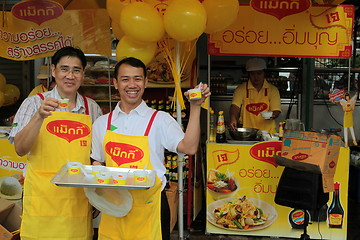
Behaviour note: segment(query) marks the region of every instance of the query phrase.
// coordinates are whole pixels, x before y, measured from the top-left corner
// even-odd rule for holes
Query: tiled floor
[[[275,239],[268,237],[239,236],[223,235],[213,235],[215,234],[207,235],[205,233],[205,217],[200,217],[192,224],[192,228],[188,230],[188,229],[184,230],[184,237],[180,240],[184,239],[197,240],[258,240],[264,240]],[[348,210],[348,229],[347,240],[360,240],[360,203],[350,198],[349,197]],[[178,234],[177,225],[171,235],[171,240],[176,240],[180,239]],[[281,239],[289,239],[287,238],[278,238]],[[341,240],[339,239],[333,239],[336,240]]]

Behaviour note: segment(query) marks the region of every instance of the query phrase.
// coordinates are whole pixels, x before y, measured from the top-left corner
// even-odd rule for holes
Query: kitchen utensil
[[[248,141],[253,141],[259,139],[261,133],[259,129],[251,128],[237,128],[237,130],[231,130],[229,127],[229,132],[231,137],[233,140]]]

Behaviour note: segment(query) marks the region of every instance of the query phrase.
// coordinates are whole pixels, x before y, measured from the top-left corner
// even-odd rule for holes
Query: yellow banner
[[[7,138],[0,138],[0,175],[1,177],[6,176],[11,176],[15,174],[22,174],[26,167],[27,157],[27,155],[22,157],[19,157],[16,153],[13,145],[9,143]]]
[[[55,51],[65,46],[72,46],[80,48],[86,53],[90,53],[111,56],[110,20],[106,9],[88,9],[86,10],[66,10],[58,17],[49,19],[43,22],[37,22],[24,19],[20,19],[13,16],[11,12],[1,12],[0,25],[0,57],[20,61],[46,57],[53,55]]]
[[[219,144],[213,143],[207,144],[207,180],[206,195],[207,215],[206,231],[210,233],[221,234],[242,235],[265,236],[292,238],[299,238],[304,229],[297,229],[292,227],[289,221],[289,214],[292,208],[283,206],[276,204],[274,200],[279,180],[282,174],[284,167],[278,166],[274,160],[273,155],[278,155],[281,151],[282,142],[278,141],[271,141],[267,142],[262,142],[252,145]],[[310,214],[313,218],[307,228],[308,233],[312,239],[346,239],[347,229],[347,200],[349,164],[348,166],[349,148],[341,148],[334,181],[340,183],[340,202],[344,210],[344,221],[341,228],[330,228],[326,219],[316,222],[312,211]],[[221,213],[229,216],[226,211],[229,213],[235,209],[226,209],[227,203],[236,201],[241,198],[251,202],[247,207],[251,208],[253,204],[262,211],[263,222],[258,222],[255,218],[256,224],[248,226],[249,220],[245,220],[246,223],[239,221],[228,221]],[[221,179],[228,184],[226,188],[219,183],[214,183],[216,178]],[[332,201],[332,193],[329,194],[330,198],[327,204],[329,208]],[[244,210],[244,208],[237,207],[236,211]],[[236,224],[245,225],[243,228],[239,228]]]
[[[214,55],[248,55],[271,56],[306,57],[341,58],[350,58],[352,54],[352,45],[351,47],[354,18],[354,5],[322,6],[316,5],[312,6],[309,4],[301,6],[308,1],[292,1],[291,5],[277,6],[271,6],[277,1],[257,0],[252,0],[250,5],[240,5],[240,8],[237,20],[230,26],[226,29],[218,33],[209,35],[208,40],[208,53]],[[292,4],[300,4],[296,7],[292,8]],[[286,0],[280,2],[286,3]]]

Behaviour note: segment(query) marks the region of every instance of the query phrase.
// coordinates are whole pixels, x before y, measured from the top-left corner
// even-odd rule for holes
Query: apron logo
[[[247,104],[246,106],[246,110],[251,113],[257,116],[258,116],[259,113],[267,109],[268,105],[266,103],[262,102],[261,103],[257,103]]]
[[[249,152],[251,156],[255,159],[271,164],[276,167],[277,167],[277,165],[274,158],[275,155],[281,155],[282,144],[283,143],[279,141],[276,141],[272,142],[261,142],[252,146]]]
[[[133,145],[128,144],[124,143],[114,142],[107,142],[105,146],[106,153],[110,155],[112,160],[117,163],[118,166],[128,163],[136,162],[140,160],[144,157],[144,152],[139,148]]]
[[[76,121],[68,120],[56,120],[48,123],[46,127],[47,131],[57,136],[64,139],[70,143],[72,141],[89,135],[91,131],[90,132],[90,128],[86,125],[82,123]]]

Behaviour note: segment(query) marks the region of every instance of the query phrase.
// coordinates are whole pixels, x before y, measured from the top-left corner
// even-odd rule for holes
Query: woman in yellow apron
[[[22,240],[34,239],[39,240],[51,239],[66,240],[88,240],[92,238],[92,230],[90,206],[82,188],[58,187],[49,180],[69,161],[73,161],[90,164],[91,129],[93,121],[101,115],[101,109],[94,101],[81,96],[77,91],[80,86],[84,76],[83,70],[87,64],[82,50],[71,47],[66,47],[57,51],[52,58],[52,74],[58,85],[51,91],[30,97],[24,100],[14,119],[14,124],[9,139],[13,137],[16,151],[21,156],[29,153],[28,162],[24,185],[23,213],[20,234]],[[65,97],[69,99],[68,108],[59,108],[60,99]]]

